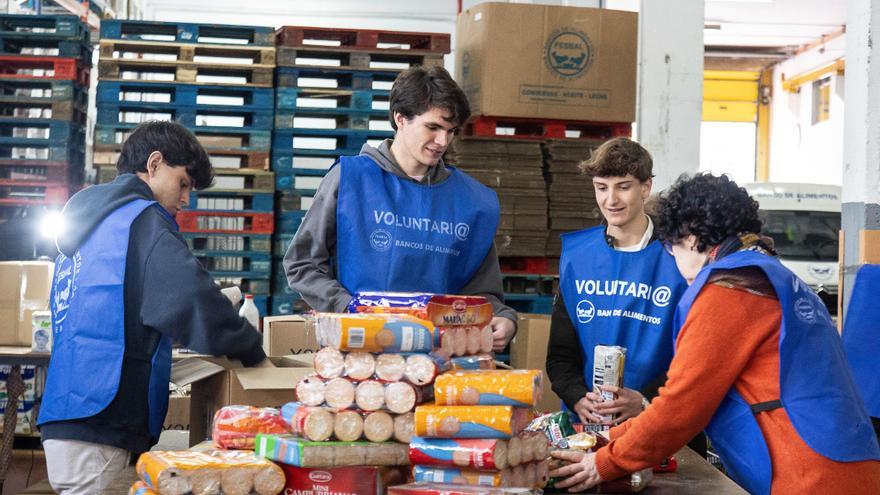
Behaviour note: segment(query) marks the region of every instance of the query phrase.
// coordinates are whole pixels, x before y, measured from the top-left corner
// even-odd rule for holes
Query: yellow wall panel
[[[703,101],[702,121],[730,122],[756,122],[757,118],[757,106],[755,102],[723,101]]]
[[[739,101],[746,101],[755,102],[758,98],[758,84],[754,81],[720,80],[707,79],[709,80],[704,80],[703,93],[704,100]]]

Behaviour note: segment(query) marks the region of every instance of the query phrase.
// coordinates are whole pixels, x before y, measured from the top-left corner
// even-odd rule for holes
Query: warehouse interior
[[[180,466],[179,452],[222,447],[255,451],[258,464],[235,464],[280,476],[276,493],[523,494],[564,492],[544,444],[557,449],[547,417],[579,416],[550,379],[559,313],[581,333],[597,310],[561,300],[573,263],[567,234],[598,227],[616,250],[602,192],[586,166],[601,144],[619,138],[635,141],[654,160],[642,206],[650,227],[645,239],[679,261],[654,212],[669,206],[668,195],[691,176],[726,176],[757,202],[761,236],[788,275],[811,295],[793,302],[795,314],[810,326],[822,320],[846,348],[847,318],[860,339],[860,356],[839,354],[853,369],[866,416],[880,433],[880,380],[860,374],[880,340],[870,298],[875,264],[880,264],[880,90],[877,49],[871,41],[880,21],[880,6],[869,0],[456,0],[311,1],[299,0],[0,0],[0,375],[4,426],[0,451],[0,493],[54,493],[38,422],[66,308],[67,295],[59,286],[66,265],[79,272],[79,256],[60,254],[56,239],[81,229],[64,207],[78,192],[119,182],[124,142],[145,122],[176,121],[193,134],[211,160],[213,185],[185,191],[186,204],[172,220],[200,274],[215,282],[259,335],[261,352],[273,369],[251,368],[180,341],[186,330],[167,337],[171,365],[167,413],[154,451],[172,453],[142,462]],[[318,263],[322,276],[338,276],[347,312],[402,313],[424,317],[445,304],[484,319],[473,325],[429,323],[435,347],[400,356],[400,378],[381,377],[379,358],[412,350],[382,345],[373,350],[329,344],[321,321],[346,326],[342,310],[319,307],[293,274],[298,246],[319,245],[312,231],[331,194],[333,209],[343,206],[344,156],[365,156],[362,147],[399,157],[393,140],[403,135],[393,110],[396,80],[414,67],[444,67],[470,103],[470,114],[443,146],[442,161],[496,196],[497,224],[487,238],[498,290],[433,290],[412,284],[371,288],[381,292],[432,293],[424,298],[385,299],[349,289],[341,254],[347,219],[333,212],[328,256]],[[466,461],[439,468],[418,455],[428,455],[433,430],[419,431],[420,407],[514,406],[501,380],[487,385],[503,402],[457,402],[437,384],[449,374],[486,368],[537,373],[527,405],[539,415],[523,433],[489,437],[504,440],[506,464],[485,468]],[[705,456],[685,446],[661,463],[627,475],[623,490],[605,479],[601,489],[651,493],[755,493],[755,485],[741,479],[711,436]],[[200,492],[190,483],[178,492],[150,478],[162,468],[133,463],[93,493],[236,493],[218,480],[236,461],[226,459],[209,465],[217,485]],[[327,439],[343,440],[338,424],[354,410],[361,429],[352,439],[367,455],[347,464],[284,458],[280,452],[313,444],[315,457]],[[396,259],[385,245],[405,220],[376,201],[363,204],[381,227],[369,234],[362,270],[380,272]],[[452,351],[445,364],[428,363],[430,378],[409,378],[409,358],[450,346],[459,333],[463,352]],[[388,418],[387,452],[361,441],[371,414]],[[589,453],[598,452],[609,430],[576,424],[570,433],[590,437]],[[304,425],[332,408],[330,432],[316,442]],[[353,400],[330,408],[330,381],[345,378]],[[220,430],[250,422],[265,428],[238,444]],[[463,241],[482,232],[474,222],[438,226]],[[377,387],[385,402],[366,408],[352,385]],[[499,306],[512,313],[510,336],[497,344]],[[427,262],[412,262],[412,272],[445,266],[438,247]],[[582,369],[599,359],[580,334]],[[406,416],[416,437],[398,438],[398,419]],[[862,470],[866,480],[880,479],[879,457]],[[346,370],[330,377],[319,369],[331,359]],[[514,440],[534,459],[513,462]],[[615,276],[622,295],[628,275],[622,268]],[[348,372],[366,361],[370,369],[359,377]],[[657,291],[645,285],[646,300],[657,305]],[[597,386],[595,370],[584,376],[587,389]],[[639,393],[646,413],[655,398]],[[321,388],[314,405],[303,398]],[[406,173],[417,182],[431,175]],[[385,461],[399,451],[403,461]]]

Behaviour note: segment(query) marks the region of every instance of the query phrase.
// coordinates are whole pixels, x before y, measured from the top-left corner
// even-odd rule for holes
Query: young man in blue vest
[[[672,258],[655,239],[653,222],[645,212],[645,202],[652,192],[652,160],[648,151],[628,138],[614,138],[601,145],[580,168],[592,179],[597,201],[606,225],[563,235],[563,248],[560,263],[560,288],[553,312],[547,358],[547,368],[552,387],[569,409],[584,423],[608,423],[607,418],[614,414],[613,425],[641,413],[662,383],[673,353],[672,318],[676,302],[687,287]],[[622,345],[626,350],[624,388],[606,387],[619,398],[604,403],[597,390],[591,390],[595,345]]]
[[[55,490],[65,494],[98,493],[119,472],[126,468],[132,455],[141,454],[157,442],[166,415],[171,364],[171,343],[173,339],[198,352],[240,359],[245,366],[270,366],[261,347],[261,335],[244,319],[238,316],[208,272],[204,270],[179,234],[175,216],[189,201],[189,190],[208,187],[212,181],[212,167],[204,149],[190,132],[175,122],[151,122],[137,127],[124,144],[117,165],[119,176],[112,183],[90,187],[72,196],[62,212],[68,229],[57,236],[58,255],[51,294],[54,342],[38,423],[46,456],[49,480]]]
[[[460,171],[443,163],[442,156],[456,133],[471,114],[465,94],[444,69],[415,67],[400,74],[391,89],[389,115],[396,136],[375,147],[364,145],[359,156],[342,157],[323,179],[312,204],[285,256],[283,264],[290,285],[316,311],[345,311],[354,293],[362,291],[428,292],[486,296],[492,303],[496,316],[492,321],[495,350],[502,350],[515,334],[516,312],[504,305],[500,269],[493,241],[499,219],[499,204],[495,193]]]

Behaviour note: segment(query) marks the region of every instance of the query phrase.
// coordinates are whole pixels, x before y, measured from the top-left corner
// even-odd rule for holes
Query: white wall
[[[841,36],[830,41],[826,45],[798,55],[777,65],[773,75],[773,97],[771,107],[770,157],[770,180],[841,185],[842,179],[844,111],[844,76],[831,75],[832,93],[829,120],[812,125],[812,83],[805,84],[799,93],[787,93],[782,88],[782,76],[792,77],[826,65],[845,55],[845,37]]]

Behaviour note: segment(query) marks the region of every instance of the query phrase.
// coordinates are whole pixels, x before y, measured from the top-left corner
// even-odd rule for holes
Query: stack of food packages
[[[333,468],[355,466],[409,466],[408,451],[414,428],[414,411],[418,405],[433,400],[435,378],[446,370],[494,368],[492,329],[489,324],[493,315],[491,304],[483,297],[388,293],[361,293],[354,296],[348,313],[320,313],[316,315],[316,337],[321,348],[314,356],[315,373],[302,379],[296,386],[297,401],[284,405],[281,410],[282,417],[290,424],[292,435],[262,434],[256,437],[256,454],[282,463],[286,473],[289,468]]]

